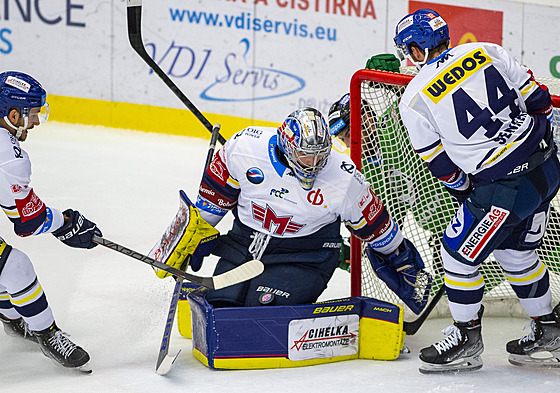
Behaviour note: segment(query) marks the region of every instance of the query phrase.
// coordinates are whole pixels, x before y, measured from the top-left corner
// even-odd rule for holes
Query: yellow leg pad
[[[400,324],[371,318],[363,317],[360,320],[359,353],[359,358],[365,359],[386,360],[390,360],[397,359],[404,345],[405,334],[402,326],[403,311],[401,307]]]
[[[375,299],[363,297],[339,299],[319,303],[289,306],[213,308],[206,300],[203,291],[195,291],[188,294],[191,311],[192,324],[190,318],[179,321],[178,325],[193,325],[192,342],[194,356],[207,367],[219,369],[259,369],[297,367],[335,362],[360,358],[380,360],[397,359],[404,344],[402,307]],[[183,306],[178,317],[183,318],[187,309]]]

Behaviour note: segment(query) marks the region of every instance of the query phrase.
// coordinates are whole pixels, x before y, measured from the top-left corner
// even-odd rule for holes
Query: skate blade
[[[560,351],[548,352],[547,350],[542,352],[537,352],[530,355],[522,355],[510,354],[508,358],[509,362],[514,365],[523,367],[546,368],[560,368]]]
[[[92,369],[89,365],[89,363],[87,363],[83,365],[75,368],[72,368],[82,373],[86,374],[90,374],[92,373]]]
[[[468,371],[474,371],[482,368],[483,364],[482,359],[478,356],[470,358],[463,358],[447,364],[434,364],[422,362],[421,366],[419,368],[420,373],[427,374],[435,374],[458,373]]]
[[[89,366],[89,362],[88,362],[81,366],[75,367],[68,367],[61,364],[56,361],[56,360],[49,357],[50,361],[57,366],[69,370],[73,370],[78,371],[84,374],[91,374],[93,369]]]

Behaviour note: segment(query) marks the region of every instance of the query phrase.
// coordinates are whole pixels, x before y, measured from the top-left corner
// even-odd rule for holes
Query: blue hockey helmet
[[[428,51],[449,40],[449,29],[447,24],[443,18],[435,11],[430,9],[420,9],[406,16],[397,24],[394,41],[398,57],[402,60],[408,57],[419,69],[427,60]],[[420,49],[424,51],[426,56],[422,63],[418,63],[411,59],[410,44],[416,44]]]
[[[331,150],[331,141],[328,127],[322,114],[317,110],[313,108],[302,108],[291,113],[277,130],[278,136],[278,144],[300,184],[306,190],[310,190],[318,173],[325,165]]]
[[[21,72],[12,71],[0,72],[0,117],[4,118],[7,124],[18,131],[18,139],[20,134],[29,124],[30,116],[33,124],[35,115],[40,123],[48,120],[48,105],[46,102],[46,92],[38,81],[29,75]],[[25,125],[22,127],[17,127],[10,122],[8,118],[10,111],[14,108],[18,110],[20,114],[25,119]],[[35,108],[39,108],[39,111],[31,111]]]

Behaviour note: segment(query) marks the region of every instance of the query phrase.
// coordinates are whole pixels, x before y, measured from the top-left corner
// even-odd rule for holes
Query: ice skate
[[[513,340],[507,343],[506,350],[510,354],[508,359],[510,363],[518,366],[539,367],[560,367],[560,305],[559,303],[550,314],[533,319],[525,328],[530,328],[530,332],[526,335],[517,340]]]
[[[481,319],[483,312],[482,305],[478,315],[478,319],[467,322],[457,322],[443,330],[445,338],[429,347],[422,349],[419,356],[422,361],[419,371],[426,374],[431,373],[441,373],[467,371],[473,371],[481,368],[483,364],[480,356],[484,349],[481,333]]]
[[[27,323],[21,317],[17,319],[13,320],[6,317],[2,314],[0,314],[0,321],[3,323],[5,332],[10,336],[17,337],[29,340],[37,343],[37,338],[32,334],[28,327]]]
[[[64,367],[76,369],[83,372],[90,373],[91,371],[87,364],[90,358],[86,351],[72,342],[68,337],[67,333],[61,331],[54,322],[50,327],[44,330],[33,333],[37,338],[42,351],[45,355]]]

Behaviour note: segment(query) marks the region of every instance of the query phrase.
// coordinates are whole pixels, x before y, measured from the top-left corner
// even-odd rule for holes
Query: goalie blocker
[[[214,308],[205,300],[205,289],[199,289],[191,283],[184,282],[178,308],[178,326],[180,334],[193,340],[193,355],[208,367],[218,369],[254,369],[296,367],[354,359],[392,360],[397,358],[404,346],[403,309],[397,305],[366,297],[354,297],[309,304],[286,306]]]

